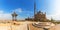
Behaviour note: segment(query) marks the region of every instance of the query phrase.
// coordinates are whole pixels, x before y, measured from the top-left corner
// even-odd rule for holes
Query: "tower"
[[[15,11],[14,11],[12,15],[12,20],[15,21],[17,20],[16,16],[17,18],[17,15]]]
[[[36,11],[36,2],[34,0],[34,20],[37,20],[35,19],[36,17],[35,18]]]

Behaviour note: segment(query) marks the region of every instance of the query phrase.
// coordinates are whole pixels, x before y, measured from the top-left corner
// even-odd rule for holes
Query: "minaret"
[[[34,0],[34,21],[36,17],[35,18],[36,10],[36,2]]]
[[[34,16],[36,12],[36,2],[34,0]]]

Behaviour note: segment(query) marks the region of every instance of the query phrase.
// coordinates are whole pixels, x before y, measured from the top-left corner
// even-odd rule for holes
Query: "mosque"
[[[48,19],[46,17],[46,12],[44,13],[40,11],[39,10],[36,14],[36,2],[34,2],[34,18],[29,18],[29,17],[24,20],[32,21],[30,20],[35,21],[48,21]]]
[[[49,21],[46,17],[46,12],[44,12],[40,11],[36,12],[36,2],[34,2],[34,18],[31,18],[29,17],[24,20],[31,21],[41,21],[41,22],[45,21]],[[15,17],[19,16],[15,13],[17,12],[13,12],[12,16],[12,20],[15,21],[18,19]]]
[[[0,29],[3,30],[47,30],[52,27],[56,25],[55,24],[51,22],[45,22],[49,20],[46,18],[46,11],[44,14],[42,11],[38,11],[36,14],[36,3],[34,1],[34,18],[29,18],[29,17],[24,20],[28,20],[26,21],[17,21],[17,17],[18,15],[15,11],[11,14],[12,16],[12,21],[6,21],[0,24]],[[35,21],[39,21],[39,22],[35,22]],[[34,21],[34,22],[33,23],[33,21]],[[42,22],[40,22],[40,21],[41,21]]]

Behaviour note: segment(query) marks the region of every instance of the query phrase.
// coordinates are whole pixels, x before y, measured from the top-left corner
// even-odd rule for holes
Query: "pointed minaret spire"
[[[34,15],[36,12],[36,1],[34,0]]]
[[[36,10],[36,1],[34,0],[34,21],[36,17],[35,18]]]

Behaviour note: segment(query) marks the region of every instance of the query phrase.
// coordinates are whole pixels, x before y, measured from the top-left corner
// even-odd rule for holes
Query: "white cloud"
[[[1,11],[0,9],[0,14],[3,13],[2,9]]]
[[[22,11],[22,9],[21,8],[17,8],[16,10],[15,8],[15,11],[21,13]]]
[[[10,15],[13,13],[6,13],[2,10],[0,10],[0,20],[12,20],[12,16]],[[15,11],[21,13],[22,11],[22,9],[20,8],[16,8],[18,9],[14,9]],[[21,19],[23,18],[17,17],[17,19]]]
[[[51,5],[50,3],[51,10],[50,8],[51,11],[48,11],[52,13],[48,15],[46,15],[48,16],[46,17],[50,19],[51,17],[56,20],[60,20],[60,0],[52,0],[54,1],[50,0],[53,2],[51,3],[50,1]]]
[[[0,14],[0,20],[11,20],[11,14]]]
[[[1,10],[0,11],[0,20],[11,20],[11,14],[10,13],[8,14]]]

